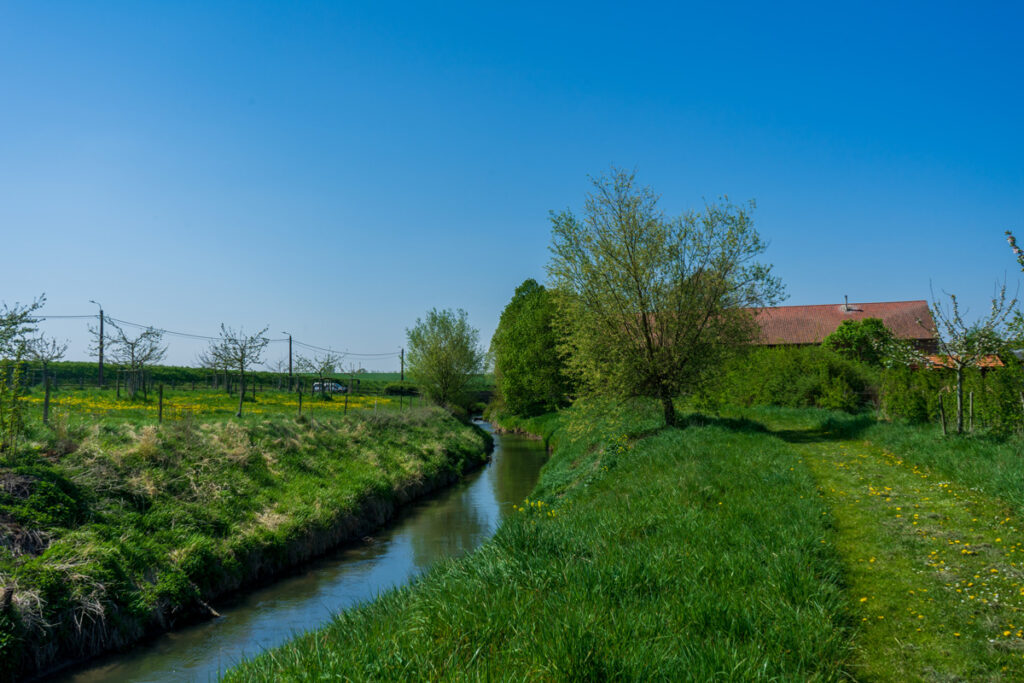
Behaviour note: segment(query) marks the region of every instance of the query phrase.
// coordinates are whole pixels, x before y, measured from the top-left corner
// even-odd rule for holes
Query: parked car
[[[322,383],[318,381],[313,383],[312,388],[313,393],[325,392],[336,393],[342,393],[346,391],[347,387],[337,382],[327,381]]]

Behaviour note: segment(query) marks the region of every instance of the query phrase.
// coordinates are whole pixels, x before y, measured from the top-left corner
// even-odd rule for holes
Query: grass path
[[[1020,520],[1000,500],[960,486],[866,441],[844,438],[787,424],[782,420],[769,420],[767,424],[792,445],[801,461],[809,467],[818,481],[820,495],[829,507],[835,531],[834,541],[845,566],[852,611],[859,619],[861,627],[855,638],[855,654],[851,667],[856,677],[871,680],[1024,680],[1024,563]]]

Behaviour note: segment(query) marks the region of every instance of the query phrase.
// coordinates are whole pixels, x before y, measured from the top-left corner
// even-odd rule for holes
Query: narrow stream
[[[502,518],[533,489],[546,456],[542,443],[511,435],[495,436],[495,448],[491,462],[456,485],[409,507],[391,524],[373,537],[373,542],[335,551],[266,587],[214,605],[222,617],[163,635],[126,653],[98,659],[86,667],[64,673],[54,679],[82,683],[125,681],[210,681],[244,657],[251,657],[263,650],[280,644],[295,634],[315,628],[329,621],[335,612],[372,599],[381,592],[407,582],[440,559],[461,556],[477,547],[494,534]],[[488,423],[477,423],[490,432]]]

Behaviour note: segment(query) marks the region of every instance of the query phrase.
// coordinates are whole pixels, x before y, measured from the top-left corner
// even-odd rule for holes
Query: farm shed
[[[861,303],[846,303],[802,306],[782,306],[754,309],[755,318],[761,329],[759,343],[768,346],[810,345],[819,344],[845,320],[881,319],[897,338],[911,341],[922,351],[935,351],[937,344],[937,329],[926,300]]]

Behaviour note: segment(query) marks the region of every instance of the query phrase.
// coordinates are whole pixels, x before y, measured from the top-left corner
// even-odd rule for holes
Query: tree
[[[845,357],[872,365],[881,365],[886,357],[894,340],[894,336],[881,319],[868,317],[862,320],[845,320],[823,341],[822,346],[836,352]]]
[[[276,361],[264,363],[269,371],[276,375],[277,379],[276,386],[277,390],[281,390],[284,380],[288,375],[288,360],[284,358],[278,358]]]
[[[29,340],[27,346],[27,352],[29,357],[41,364],[44,380],[44,382],[47,375],[49,363],[58,361],[63,358],[69,345],[69,342],[60,343],[55,339],[47,338],[44,334]]]
[[[506,407],[514,414],[529,416],[551,411],[566,403],[569,385],[557,347],[558,340],[554,327],[555,305],[548,290],[531,278],[517,288],[512,299],[503,311],[491,343],[497,389]]]
[[[322,355],[318,354],[310,358],[299,355],[296,361],[296,365],[301,372],[306,372],[318,375],[321,396],[325,398],[329,397],[329,392],[326,391],[325,376],[334,372],[336,367],[341,363],[342,359],[339,355],[330,352],[326,352]]]
[[[224,382],[224,390],[229,396],[232,395],[229,375],[231,368],[226,359],[221,357],[218,353],[218,346],[216,342],[211,342],[210,347],[206,350],[197,354],[197,361],[201,367],[213,371],[214,382],[213,382],[215,390],[220,381],[220,375],[223,374]]]
[[[677,424],[673,400],[684,391],[693,390],[730,352],[752,340],[757,330],[752,314],[744,309],[773,304],[782,297],[782,285],[767,266],[754,261],[766,248],[753,226],[750,205],[707,204],[702,212],[687,212],[678,218],[668,219],[658,207],[658,198],[649,187],[636,187],[633,173],[613,168],[608,175],[594,179],[580,219],[568,210],[551,215],[553,235],[548,271],[560,313],[556,318],[569,373],[586,393],[623,397],[646,396],[660,400],[668,427]]]
[[[1006,301],[1006,287],[1005,282],[997,291],[992,300],[990,310],[984,318],[970,323],[963,318],[956,295],[946,293],[951,303],[944,307],[933,294],[932,313],[939,331],[938,347],[940,359],[940,366],[952,369],[956,376],[957,422],[957,434],[963,433],[963,392],[965,369],[973,367],[981,367],[987,358],[999,353],[1004,348],[1008,320],[1016,304],[1016,300]],[[933,364],[933,360],[921,352],[907,347],[912,360]]]
[[[36,331],[36,312],[45,304],[46,298],[44,294],[29,304],[0,305],[0,453],[13,454],[17,448],[17,444],[23,425],[23,413],[24,405],[22,401],[25,389],[21,378],[22,362],[28,352],[30,335]]]
[[[486,355],[479,345],[479,332],[468,324],[466,311],[460,309],[456,311],[431,309],[424,320],[418,319],[413,328],[407,329],[409,373],[428,397],[439,405],[461,405],[465,403],[468,386],[474,375],[482,372]]]
[[[111,336],[111,347],[110,356],[115,363],[127,367],[127,375],[129,396],[134,399],[140,385],[144,385],[145,380],[144,373],[148,366],[159,363],[166,355],[167,347],[162,345],[164,332],[149,326],[136,336],[130,336],[118,325],[108,318],[106,323],[116,331]]]
[[[236,417],[241,417],[245,395],[245,372],[262,362],[262,354],[269,342],[266,336],[267,327],[252,335],[245,335],[244,331],[228,328],[222,322],[219,338],[211,343],[208,353],[209,357],[216,360],[224,365],[238,370],[239,380],[239,403]]]

